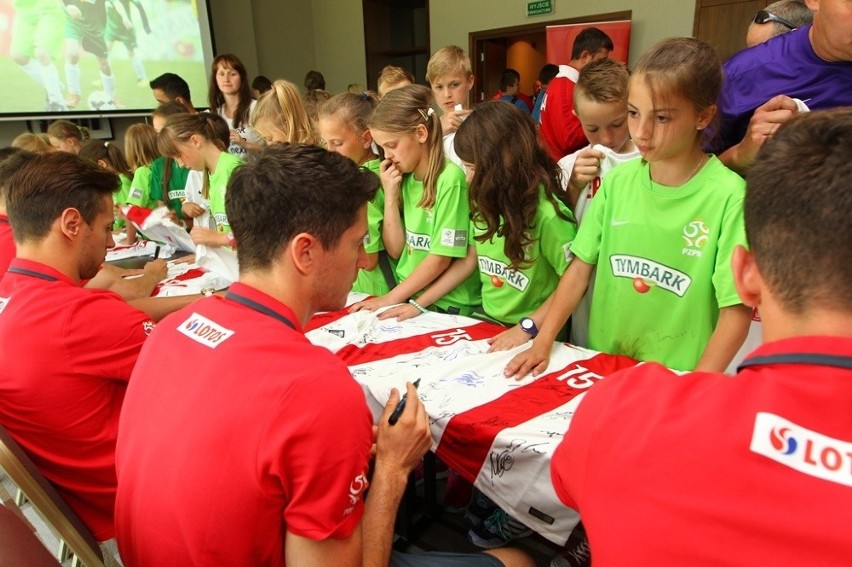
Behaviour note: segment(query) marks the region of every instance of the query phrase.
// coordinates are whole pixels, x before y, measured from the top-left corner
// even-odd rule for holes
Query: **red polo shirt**
[[[765,344],[743,362],[750,365],[734,376],[700,373],[678,376],[656,364],[641,365],[610,377],[592,389],[580,404],[566,437],[555,453],[550,470],[557,494],[568,505],[579,509],[588,535],[595,566],[634,565],[674,566],[759,565],[783,566],[848,564],[852,553],[852,540],[849,536],[852,497],[852,370],[810,360],[810,354],[852,356],[852,338],[802,337]],[[798,362],[767,358],[794,355]]]
[[[46,265],[15,258],[0,283],[0,421],[100,541],[114,537],[113,516],[116,481],[114,455],[119,413],[128,379],[141,347],[154,324],[147,315],[131,307],[114,292],[82,289],[68,277]]]
[[[362,390],[341,360],[325,349],[309,343],[288,306],[257,290],[236,282],[225,297],[205,298],[163,320],[146,343],[132,376],[120,421],[117,459],[119,484],[116,508],[116,532],[123,561],[128,567],[155,565],[284,565],[284,536],[286,531],[314,540],[348,537],[362,516],[362,494],[371,442],[372,419]],[[254,305],[237,302],[230,294],[234,294]]]
[[[540,134],[550,152],[551,157],[556,161],[586,146],[588,142],[579,120],[574,113],[573,95],[577,80],[561,75],[552,80],[547,89],[541,112]],[[570,67],[569,71],[576,73],[574,69]]]
[[[0,215],[0,279],[16,255],[16,248],[10,224],[6,215]]]

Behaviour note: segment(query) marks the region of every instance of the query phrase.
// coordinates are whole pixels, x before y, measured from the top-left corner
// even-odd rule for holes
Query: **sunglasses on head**
[[[796,29],[796,26],[784,19],[769,12],[764,10],[759,10],[756,14],[753,21],[758,24],[763,24],[771,22],[776,22],[786,27],[791,30]]]

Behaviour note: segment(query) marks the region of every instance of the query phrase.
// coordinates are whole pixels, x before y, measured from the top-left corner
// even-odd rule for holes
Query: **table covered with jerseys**
[[[575,512],[560,503],[551,484],[549,467],[552,456],[567,430],[576,407],[588,389],[614,371],[636,365],[629,357],[604,354],[560,343],[554,344],[549,368],[538,378],[527,377],[519,381],[503,377],[503,368],[516,353],[528,346],[497,353],[488,353],[487,339],[505,329],[497,325],[466,317],[428,312],[408,321],[379,320],[375,313],[361,312],[350,314],[344,311],[317,315],[308,326],[307,337],[315,344],[328,348],[347,363],[355,379],[361,384],[374,410],[386,402],[392,388],[402,389],[406,381],[422,380],[417,391],[429,416],[434,451],[439,458],[515,518],[555,543],[563,545],[579,518]],[[350,303],[358,298],[357,294],[350,295]]]

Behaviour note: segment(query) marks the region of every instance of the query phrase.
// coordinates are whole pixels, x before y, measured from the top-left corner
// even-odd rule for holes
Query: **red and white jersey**
[[[354,377],[378,403],[385,404],[392,388],[402,388],[406,381],[422,380],[417,390],[430,418],[435,454],[513,516],[555,543],[563,544],[579,519],[576,513],[559,501],[550,481],[549,468],[551,457],[569,426],[574,410],[588,389],[614,371],[638,364],[635,360],[554,343],[549,369],[538,378],[528,377],[519,381],[503,377],[504,368],[515,354],[529,346],[524,345],[512,350],[488,354],[487,339],[504,330],[501,326],[466,317],[428,312],[407,321],[379,320],[374,313],[360,312],[336,318],[332,313],[318,316],[325,324],[306,334],[313,343],[327,347],[347,363]]]

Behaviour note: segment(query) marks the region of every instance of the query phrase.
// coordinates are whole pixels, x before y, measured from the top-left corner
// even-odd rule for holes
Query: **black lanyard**
[[[36,271],[23,268],[15,267],[10,267],[6,270],[9,272],[32,277],[48,281],[57,281],[59,279],[53,276]]]
[[[286,317],[265,306],[245,297],[230,291],[226,294],[225,298],[241,304],[267,316],[274,318],[292,329],[298,331],[298,329],[292,321]]]
[[[738,372],[745,368],[762,365],[777,364],[801,364],[830,366],[845,369],[852,369],[852,357],[840,355],[830,355],[803,353],[791,353],[787,354],[773,355],[752,358],[744,361],[738,366],[737,371]]]

